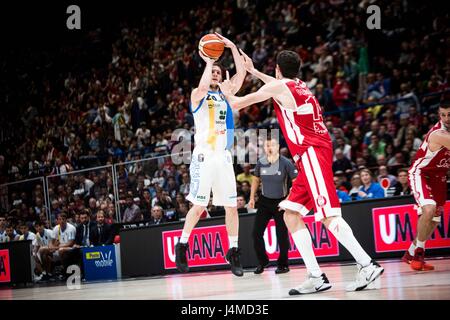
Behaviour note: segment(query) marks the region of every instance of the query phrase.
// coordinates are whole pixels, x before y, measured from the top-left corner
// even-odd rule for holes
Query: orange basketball
[[[217,35],[213,34],[207,34],[200,39],[198,48],[204,55],[209,57],[210,58],[214,59],[218,59],[222,54],[224,50],[224,44]]]

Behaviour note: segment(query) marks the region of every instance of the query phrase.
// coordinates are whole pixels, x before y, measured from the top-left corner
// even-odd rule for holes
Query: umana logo
[[[111,258],[111,255],[112,251],[108,251],[108,253],[106,253],[100,252],[100,259],[96,261],[95,262],[96,267],[102,268],[105,267],[112,267],[112,266],[114,262]]]

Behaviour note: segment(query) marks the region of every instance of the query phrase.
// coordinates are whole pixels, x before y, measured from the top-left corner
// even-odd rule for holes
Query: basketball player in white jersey
[[[363,290],[383,273],[384,269],[371,259],[358,242],[354,236],[351,228],[342,217],[340,205],[335,189],[331,167],[333,154],[331,139],[323,121],[320,105],[304,83],[298,77],[301,65],[300,57],[294,51],[281,51],[276,57],[276,78],[263,74],[255,69],[250,58],[243,53],[244,66],[248,71],[266,83],[258,91],[242,97],[236,97],[233,93],[233,83],[227,80],[219,86],[232,106],[238,109],[273,98],[275,111],[285,138],[298,170],[298,177],[294,180],[288,197],[279,204],[280,208],[285,210],[284,219],[295,243],[302,257],[308,272],[307,280],[299,286],[289,291],[290,295],[320,292],[331,288],[328,278],[320,269],[313,251],[311,236],[302,218],[314,209],[316,221],[321,221],[344,247],[350,252],[357,262],[358,270],[357,280],[346,287],[347,291],[356,291]]]
[[[186,199],[194,204],[187,214],[181,238],[175,247],[177,269],[181,272],[189,271],[187,259],[188,239],[192,231],[209,202],[211,189],[213,193],[213,206],[224,206],[226,214],[225,218],[227,231],[229,239],[229,249],[226,255],[226,260],[230,263],[232,273],[237,276],[243,276],[243,270],[239,259],[240,253],[238,246],[238,222],[236,182],[230,150],[234,142],[234,126],[232,109],[222,93],[218,85],[223,79],[222,69],[215,61],[199,52],[206,65],[198,87],[193,90],[191,96],[191,110],[194,116],[195,130],[195,146],[192,156],[190,167],[190,192]],[[235,89],[233,94],[239,90],[244,80],[246,73],[236,45],[225,37],[218,35],[227,47],[231,49],[236,67],[236,73],[230,81]]]

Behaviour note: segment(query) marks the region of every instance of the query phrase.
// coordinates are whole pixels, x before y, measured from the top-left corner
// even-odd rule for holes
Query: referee
[[[253,231],[254,247],[259,263],[254,273],[257,274],[264,272],[264,268],[268,266],[269,260],[266,253],[263,235],[270,219],[274,218],[276,226],[276,234],[280,252],[277,264],[276,274],[285,273],[289,271],[288,262],[288,256],[289,244],[288,231],[283,218],[284,211],[279,211],[278,205],[288,194],[288,185],[297,175],[297,171],[294,165],[286,157],[280,156],[278,141],[269,137],[264,143],[265,156],[258,160],[252,181],[251,192],[248,208],[255,208],[255,195],[261,182],[262,184],[262,191],[257,203],[257,214],[255,218]]]

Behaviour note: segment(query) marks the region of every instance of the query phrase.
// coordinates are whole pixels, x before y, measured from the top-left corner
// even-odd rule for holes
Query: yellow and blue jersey
[[[200,102],[198,106],[190,106],[194,117],[195,131],[195,136],[194,136],[196,147],[198,147],[214,151],[229,150],[232,148],[234,141],[234,122],[232,109],[225,97],[220,91],[209,91]]]

